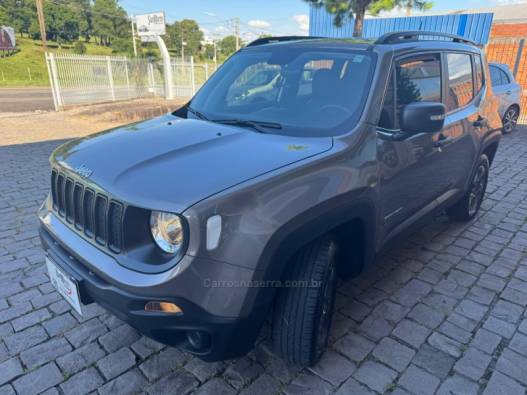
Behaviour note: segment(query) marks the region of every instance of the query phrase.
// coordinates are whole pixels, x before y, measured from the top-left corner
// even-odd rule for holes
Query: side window
[[[479,55],[475,55],[474,58],[475,80],[476,95],[478,93],[479,93],[484,85],[484,76],[482,63],[481,56]]]
[[[511,82],[509,78],[509,77],[506,72],[500,69],[500,71],[502,75],[502,83],[505,84],[509,84]]]
[[[502,78],[501,70],[498,67],[494,66],[490,65],[492,66],[489,66],[491,77],[493,87],[494,86],[498,86],[503,85]]]
[[[386,129],[399,129],[399,118],[402,110],[408,103],[424,101],[441,102],[441,63],[439,54],[433,54],[431,55],[425,55],[409,58],[396,62],[395,67],[395,75],[392,75],[390,81],[385,97],[380,119],[379,126]]]
[[[454,53],[447,53],[448,77],[448,90],[446,100],[447,111],[451,111],[464,106],[472,100],[474,96],[473,81],[471,59],[471,55]]]

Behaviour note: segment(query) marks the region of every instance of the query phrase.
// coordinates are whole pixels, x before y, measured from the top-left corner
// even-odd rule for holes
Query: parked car
[[[264,322],[271,315],[274,350],[288,362],[300,365],[314,365],[323,353],[328,340],[338,277],[349,278],[369,269],[380,249],[429,215],[445,209],[454,220],[468,221],[476,216],[483,200],[490,168],[500,141],[502,126],[481,49],[460,37],[437,33],[407,32],[387,34],[374,42],[296,37],[258,39],[229,58],[187,105],[168,115],[66,143],[51,155],[51,193],[40,208],[40,234],[52,283],[80,315],[84,304],[96,302],[143,333],[165,344],[176,346],[209,361],[242,356],[252,348]],[[258,90],[253,75],[267,69],[274,70]],[[422,40],[430,35],[441,39]]]
[[[499,112],[503,123],[503,133],[511,133],[516,127],[520,113],[520,108],[522,87],[516,81],[507,64],[491,63],[489,65],[492,84],[494,93],[500,98]]]

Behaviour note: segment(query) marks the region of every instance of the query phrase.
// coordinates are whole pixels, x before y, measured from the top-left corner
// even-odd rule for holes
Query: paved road
[[[52,94],[50,88],[0,88],[0,112],[21,112],[41,110],[53,110],[54,108]]]
[[[5,112],[24,112],[40,110],[54,110],[53,98],[50,88],[0,88],[0,113]],[[149,98],[152,94],[145,88],[129,90],[126,86],[115,86],[113,93],[110,89],[98,88],[85,89],[75,88],[65,88],[61,90],[62,96],[63,104],[67,106],[110,102],[115,100],[120,101],[126,100],[133,97],[138,98],[142,97]],[[191,96],[191,88],[182,86],[174,86],[176,98],[187,99]],[[162,90],[157,92],[158,96],[162,97]]]
[[[88,306],[85,317],[78,317],[52,288],[45,273],[44,258],[37,235],[36,209],[47,193],[49,174],[47,158],[58,142],[50,142],[0,147],[0,324],[0,394],[34,394],[51,389],[51,393],[128,393],[268,394],[283,392],[290,394],[370,394],[390,391],[394,394],[525,394],[527,381],[527,128],[505,137],[493,165],[487,198],[478,219],[468,224],[455,224],[441,217],[382,258],[372,271],[340,286],[330,348],[316,367],[302,370],[286,365],[272,355],[266,329],[254,351],[239,360],[208,364],[172,348],[168,348],[139,335],[136,331],[95,305]]]

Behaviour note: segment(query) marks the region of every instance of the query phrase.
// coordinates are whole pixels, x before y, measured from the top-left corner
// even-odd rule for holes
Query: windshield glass
[[[302,48],[278,46],[244,50],[231,57],[211,78],[196,95],[190,103],[189,117],[198,118],[197,113],[211,121],[249,121],[259,124],[257,128],[266,133],[283,134],[297,136],[331,136],[346,133],[356,124],[361,114],[371,81],[374,62],[371,54],[364,51]],[[275,127],[267,127],[260,123],[266,123]]]

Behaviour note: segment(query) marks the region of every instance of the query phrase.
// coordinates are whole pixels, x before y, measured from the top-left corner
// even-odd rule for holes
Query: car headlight
[[[184,241],[184,232],[182,220],[177,214],[157,211],[152,211],[150,218],[150,227],[153,238],[157,245],[165,252],[173,254],[177,253],[182,248]]]

